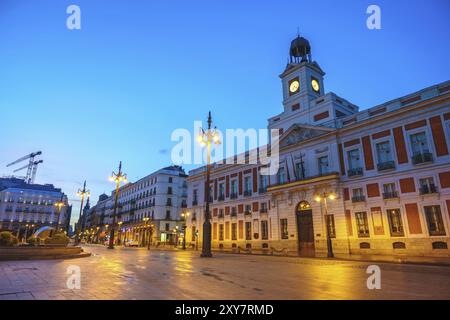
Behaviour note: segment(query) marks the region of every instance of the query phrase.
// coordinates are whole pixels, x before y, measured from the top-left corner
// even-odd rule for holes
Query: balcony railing
[[[237,212],[236,211],[232,211],[231,213],[231,217],[237,217]]]
[[[424,185],[421,187],[420,188],[420,193],[421,195],[428,194],[433,194],[439,192],[434,184],[429,184],[431,185]]]
[[[351,169],[348,170],[347,175],[350,177],[359,176],[363,175],[363,170],[360,166],[359,168],[355,168]]]
[[[361,195],[357,196],[353,196],[352,198],[352,202],[356,203],[357,202],[363,202],[365,201],[365,197],[364,195]]]
[[[414,165],[419,164],[431,162],[433,161],[433,157],[431,153],[418,153],[412,157],[412,162]]]
[[[260,211],[260,213],[267,213],[268,211],[268,209],[266,208],[261,208]]]
[[[219,213],[218,216],[218,218],[224,218],[224,214],[223,213]]]
[[[219,195],[218,197],[218,201],[224,201],[225,200],[225,196],[223,195]]]
[[[384,162],[378,163],[377,166],[378,171],[382,171],[392,169],[396,168],[395,167],[395,161],[386,161]]]
[[[397,191],[392,191],[390,192],[384,192],[383,195],[383,199],[394,199],[399,197]]]
[[[252,191],[250,190],[245,190],[244,192],[244,196],[247,197],[251,196],[252,195]]]
[[[247,215],[251,215],[252,214],[251,210],[245,210],[244,214]]]
[[[231,193],[230,195],[230,199],[237,199],[238,195],[237,193]]]

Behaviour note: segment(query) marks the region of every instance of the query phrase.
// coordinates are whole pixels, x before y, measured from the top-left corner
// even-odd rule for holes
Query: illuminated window
[[[428,206],[424,207],[426,219],[430,236],[444,236],[447,234],[446,233],[441,213],[440,206],[438,205],[434,205],[436,206]]]
[[[245,224],[245,228],[246,240],[252,240],[251,231],[252,229],[251,222],[246,222]]]
[[[388,217],[390,228],[391,236],[404,236],[404,230],[401,215],[400,209],[389,209],[391,210],[387,210]]]
[[[266,220],[262,220],[261,223],[261,239],[264,240],[268,240],[268,221]]]
[[[231,240],[237,240],[237,223],[232,223],[231,228]]]
[[[369,237],[369,228],[367,214],[366,212],[357,212],[355,214],[358,237]]]

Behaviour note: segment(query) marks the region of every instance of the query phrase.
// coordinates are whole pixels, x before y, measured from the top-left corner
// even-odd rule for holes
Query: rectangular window
[[[404,230],[401,215],[400,209],[390,209],[388,210],[387,211],[388,219],[390,227],[391,236],[404,236]]]
[[[434,205],[436,206],[428,206],[424,207],[428,228],[430,236],[445,236],[446,232],[444,226],[443,219],[441,213],[440,206],[438,205]]]
[[[237,196],[237,180],[235,179],[233,180],[231,180],[231,192],[232,198],[235,196]]]
[[[267,206],[267,202],[262,202],[261,201],[260,206],[261,204],[260,213],[267,213],[268,211]]]
[[[219,241],[223,241],[224,239],[224,226],[223,224],[219,224]]]
[[[384,199],[388,199],[397,198],[398,196],[395,183],[386,183],[388,184],[383,184],[383,197]]]
[[[260,192],[266,192],[268,183],[268,177],[265,175],[261,175],[259,176],[260,184]]]
[[[384,142],[378,143],[376,145],[376,149],[378,161],[378,163],[385,163],[391,161],[392,161],[390,146],[389,140]]]
[[[220,184],[219,185],[219,199],[222,200],[225,198],[225,185],[226,184],[222,183]]]
[[[262,220],[261,223],[261,236],[262,240],[268,240],[268,221],[266,220]]]
[[[278,171],[277,178],[277,180],[278,184],[282,184],[286,182],[286,174],[285,169],[284,167],[280,167]]]
[[[328,156],[318,157],[318,167],[319,175],[323,175],[328,173],[329,164],[328,161]]]
[[[359,237],[369,237],[369,228],[367,214],[366,212],[357,212],[356,214],[355,212],[356,225],[358,236]]]
[[[245,193],[248,194],[252,192],[252,183],[251,178],[250,176],[246,176],[244,179]]]
[[[412,134],[410,137],[411,146],[413,154],[413,156],[415,156],[419,154],[429,153],[429,150],[425,132],[418,132],[420,133]]]
[[[300,161],[295,163],[295,167],[296,175],[298,179],[305,179],[306,177],[306,172],[304,162],[302,158]]]
[[[287,219],[280,219],[280,227],[281,239],[287,239],[289,238],[288,229],[288,223]]]
[[[197,196],[198,198],[198,193],[197,189],[194,189],[193,192],[193,201],[195,202],[199,201],[198,200]]]
[[[252,240],[251,230],[252,230],[251,222],[246,222],[245,225],[245,239],[248,240]]]
[[[237,240],[237,223],[232,223],[231,228],[231,240]]]
[[[354,202],[358,202],[365,201],[365,199],[364,192],[362,188],[354,188],[356,189],[352,189],[352,201]]]
[[[358,149],[354,149],[347,152],[349,169],[356,169],[361,167],[360,164],[360,158],[359,151]]]
[[[428,177],[420,179],[419,178],[420,189],[420,193],[423,194],[427,194],[436,193],[437,191],[437,189],[434,183],[434,181],[433,177]]]

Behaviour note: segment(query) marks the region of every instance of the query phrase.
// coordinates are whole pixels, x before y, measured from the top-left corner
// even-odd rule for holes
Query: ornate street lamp
[[[80,240],[79,234],[83,207],[84,205],[84,201],[85,197],[90,197],[90,191],[88,190],[86,190],[86,181],[84,181],[84,185],[82,191],[80,188],[77,192],[77,196],[81,197],[81,201],[80,212],[78,221],[76,231],[75,245],[78,245]]]
[[[183,238],[183,242],[182,249],[185,250],[186,250],[186,236],[187,222],[186,224],[187,217],[191,214],[188,212],[183,212],[182,211],[181,216],[183,219],[183,233],[184,231]]]
[[[113,219],[111,227],[110,232],[109,244],[108,249],[114,249],[114,232],[116,221],[117,208],[118,204],[118,200],[120,185],[123,182],[125,185],[127,182],[127,175],[122,172],[122,162],[120,161],[118,173],[113,172],[110,178],[110,181],[116,183],[115,200],[114,204]]]
[[[334,200],[336,196],[332,193],[324,192],[323,194],[319,195],[316,196],[315,200],[320,203],[323,201],[324,202],[325,216],[326,229],[327,241],[327,256],[328,258],[332,258],[334,257],[333,248],[332,250],[331,229],[331,215],[328,214],[328,212],[327,199]]]
[[[56,227],[55,234],[58,233],[59,227],[60,216],[62,209],[65,205],[65,203],[63,201],[63,196],[61,196],[61,200],[57,202],[54,204],[57,209],[57,214]]]
[[[212,129],[211,128],[212,123],[211,112],[209,112],[208,119],[208,128],[206,131],[202,128],[200,128],[200,132],[197,139],[201,146],[207,148],[207,155],[206,178],[205,201],[205,210],[203,227],[203,231],[202,252],[201,257],[212,257],[211,248],[211,243],[212,239],[211,235],[210,208],[209,210],[210,200],[210,191],[209,193],[210,180],[211,144],[220,144],[220,137],[216,128]]]

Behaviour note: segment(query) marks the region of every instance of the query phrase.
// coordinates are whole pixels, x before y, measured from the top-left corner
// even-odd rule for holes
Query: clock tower
[[[283,103],[285,110],[307,110],[311,101],[316,99],[320,96],[324,94],[323,79],[324,73],[320,67],[311,57],[311,48],[308,40],[302,37],[298,36],[291,43],[289,60],[285,70],[280,76],[282,81],[283,95]]]

